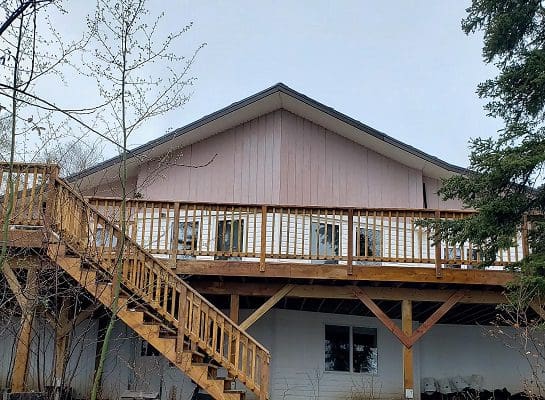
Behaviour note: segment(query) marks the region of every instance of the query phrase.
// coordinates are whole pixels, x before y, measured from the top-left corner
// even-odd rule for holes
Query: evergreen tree
[[[523,271],[522,280],[545,288],[545,224],[534,216],[545,213],[545,191],[543,169],[545,161],[545,10],[543,2],[539,0],[473,0],[461,27],[466,34],[482,31],[484,35],[483,57],[485,62],[493,64],[498,68],[498,75],[480,84],[477,90],[478,95],[489,100],[485,108],[490,116],[504,119],[505,125],[496,138],[479,138],[471,140],[469,172],[465,175],[455,176],[444,181],[440,193],[444,199],[460,198],[467,207],[478,210],[477,214],[463,221],[443,222],[439,223],[442,238],[457,243],[469,241],[478,245],[485,265],[493,262],[498,249],[511,247],[525,218],[533,219],[531,234],[528,241],[531,255],[516,267]]]

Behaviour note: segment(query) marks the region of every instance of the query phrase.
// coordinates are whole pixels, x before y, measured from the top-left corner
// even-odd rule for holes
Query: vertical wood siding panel
[[[422,181],[427,185],[428,208],[460,208],[457,202],[440,202],[436,194],[439,184],[438,180],[422,176],[421,171],[409,168],[396,161],[389,159],[320,126],[284,110],[279,110],[263,116],[189,146],[182,151],[182,155],[176,159],[176,163],[197,165],[206,163],[217,153],[215,161],[206,167],[196,169],[173,166],[157,173],[157,165],[152,162],[142,165],[138,180],[139,185],[146,183],[146,187],[141,190],[145,198],[185,201],[259,203],[330,206],[377,207],[407,207],[418,208],[423,206]]]
[[[302,199],[303,203],[307,204],[311,204],[312,200],[312,187],[311,176],[310,172],[312,168],[311,159],[311,142],[312,138],[310,137],[309,128],[309,124],[303,118],[301,126],[301,136],[303,140],[302,149],[303,147],[303,170],[307,172],[307,179],[304,179],[303,182],[304,186],[302,191],[303,193]]]
[[[273,175],[271,180],[273,183],[271,199],[272,199],[272,203],[276,204],[280,203],[280,193],[281,189],[280,184],[280,178],[281,174],[280,171],[281,159],[280,161],[281,153],[281,135],[282,111],[280,110],[274,113],[274,117],[270,128],[272,132],[273,142],[273,148],[270,150],[273,154],[273,169],[272,171]]]

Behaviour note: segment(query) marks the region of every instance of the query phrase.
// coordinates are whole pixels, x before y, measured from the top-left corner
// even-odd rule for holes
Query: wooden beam
[[[442,269],[442,278],[437,278],[435,268],[408,266],[402,267],[383,264],[379,267],[354,265],[351,276],[347,274],[347,266],[340,264],[326,264],[320,265],[294,262],[278,263],[267,262],[267,269],[263,272],[259,272],[260,262],[208,260],[177,260],[176,273],[181,274],[247,277],[305,279],[352,281],[401,282],[456,284],[499,286],[504,287],[515,278],[516,274],[505,271],[496,271],[476,269],[469,269],[465,270],[448,268]]]
[[[465,296],[465,292],[460,290],[450,296],[445,303],[444,303],[417,329],[411,337],[411,345],[413,345],[434,325],[456,304]]]
[[[435,261],[436,277],[438,278],[442,278],[443,274],[442,262],[441,257],[441,240],[438,238],[440,234],[438,230],[436,233],[435,231],[436,240],[434,240],[435,256]],[[440,218],[440,212],[441,211],[437,210],[435,212],[435,216],[436,222],[439,222]]]
[[[240,296],[237,294],[231,294],[230,297],[230,319],[237,324],[239,323],[239,308]]]
[[[406,398],[414,398],[414,382],[413,359],[413,351],[412,347],[402,346],[403,372],[403,381],[404,393]],[[412,337],[412,325],[413,321],[412,316],[412,300],[402,300],[402,332],[408,337]],[[409,391],[413,391],[410,394]]]
[[[20,303],[22,312],[20,328],[17,337],[14,364],[11,381],[11,391],[15,393],[20,392],[24,392],[26,388],[26,381],[32,336],[35,302],[38,291],[37,268],[27,270],[27,279],[25,287],[25,296],[23,296],[25,300]],[[7,271],[4,268],[4,273]]]
[[[291,284],[286,285],[271,297],[260,307],[253,313],[244,321],[239,325],[242,330],[246,330],[261,317],[293,289],[295,285]]]
[[[190,284],[201,293],[205,294],[224,295],[236,294],[242,296],[272,296],[282,288],[283,284],[274,284],[255,282],[247,283],[239,282],[195,281]],[[455,293],[455,289],[442,290],[438,289],[425,289],[378,287],[364,287],[368,296],[374,300],[384,300],[401,301],[405,299],[414,301],[437,302],[445,302]],[[353,285],[336,286],[318,285],[296,285],[285,297],[331,299],[356,299]],[[468,290],[458,302],[470,304],[503,304],[506,300],[505,295],[500,291]]]
[[[364,304],[383,324],[386,328],[392,332],[405,347],[411,347],[410,338],[397,326],[393,320],[389,318],[367,294],[365,290],[361,288],[354,288],[354,293],[357,298],[361,300]]]

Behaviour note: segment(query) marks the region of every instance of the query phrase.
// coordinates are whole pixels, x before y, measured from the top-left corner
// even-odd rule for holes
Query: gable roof
[[[284,109],[309,120],[331,131],[341,135],[374,151],[408,166],[422,171],[426,176],[437,177],[445,177],[455,174],[467,174],[467,169],[451,164],[396,139],[290,88],[281,82],[266,89],[203,117],[193,122],[127,152],[129,176],[136,171],[136,167],[142,162],[140,156],[144,156],[148,160],[165,153],[170,149],[186,146],[278,109]],[[84,177],[87,182],[84,186],[112,181],[118,177],[118,165],[121,161],[121,156],[117,156],[66,178],[70,181],[81,181]]]

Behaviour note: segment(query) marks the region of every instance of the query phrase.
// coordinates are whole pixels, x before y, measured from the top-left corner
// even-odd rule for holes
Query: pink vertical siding
[[[426,191],[428,206],[428,208],[442,209],[449,210],[456,210],[463,209],[463,204],[458,200],[453,200],[443,201],[437,193],[439,189],[441,184],[440,180],[424,176],[423,181],[426,187]]]
[[[285,204],[331,206],[380,207],[407,207],[418,208],[422,207],[422,187],[421,172],[407,167],[372,151],[337,134],[286,111],[282,111],[281,166],[280,201]]]
[[[421,171],[410,168],[298,116],[284,110],[278,110],[193,144],[182,150],[177,163],[195,166],[205,164],[216,157],[210,165],[202,168],[186,168],[182,166],[172,166],[157,173],[157,164],[152,162],[142,165],[138,179],[138,189],[145,198],[186,201],[257,204],[282,204],[308,206],[386,207],[423,208],[423,179]],[[438,180],[424,177],[427,186],[428,208],[460,208],[456,202],[441,202],[436,194],[439,184]]]
[[[194,166],[206,164],[215,156],[214,162],[204,168],[189,168],[181,166],[172,166],[157,174],[158,167],[156,162],[146,163],[141,169],[138,179],[139,190],[145,198],[154,199],[230,203],[278,203],[279,181],[280,129],[280,110],[263,116],[189,146],[183,149],[177,163]]]
[[[122,193],[120,182],[117,181],[106,184],[102,184],[91,189],[85,190],[82,194],[85,196],[110,197],[121,197]],[[137,182],[136,178],[130,178],[127,182],[126,188],[127,196],[130,197],[134,197],[137,191]],[[77,182],[73,187],[78,191]]]

